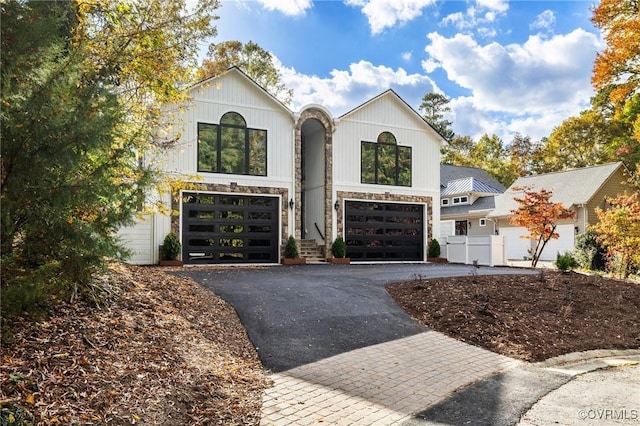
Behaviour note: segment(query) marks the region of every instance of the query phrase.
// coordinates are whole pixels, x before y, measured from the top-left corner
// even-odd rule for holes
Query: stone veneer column
[[[301,112],[300,116],[296,124],[295,133],[295,192],[298,205],[302,197],[302,126],[307,119],[315,119],[323,125],[325,132],[325,257],[328,257],[329,249],[333,241],[332,223],[333,215],[332,190],[333,187],[332,182],[333,177],[332,170],[333,166],[332,155],[332,137],[334,129],[332,118],[328,116],[325,112],[317,108],[312,107]],[[295,227],[294,234],[296,238],[301,238],[302,222],[301,209],[296,206],[295,212]]]

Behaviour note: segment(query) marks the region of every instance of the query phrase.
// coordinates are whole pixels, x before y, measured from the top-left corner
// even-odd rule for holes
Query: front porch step
[[[319,246],[315,240],[297,240],[299,249],[300,256],[307,259],[307,262],[325,262],[324,247]]]

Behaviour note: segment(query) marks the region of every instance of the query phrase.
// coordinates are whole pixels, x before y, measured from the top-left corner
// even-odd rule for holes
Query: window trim
[[[479,221],[479,226],[481,227],[485,227],[487,223],[487,219],[485,218],[480,218]]]
[[[447,206],[451,203],[448,202],[450,201],[449,198],[444,198],[442,199],[441,200],[441,205],[443,206]]]
[[[240,114],[234,111],[228,111],[220,117],[219,123],[212,123],[201,121],[196,121],[196,141],[197,139],[196,168],[198,173],[208,173],[234,175],[253,176],[264,177],[268,176],[268,129],[263,129],[251,128],[246,125],[246,119]],[[222,153],[223,149],[222,138],[223,129],[237,129],[244,130],[244,146],[243,173],[230,173],[222,170]],[[216,158],[215,164],[211,168],[215,170],[202,170],[200,167],[201,154],[200,141],[200,125],[215,126],[215,131],[216,137],[214,146]],[[264,174],[259,174],[251,173],[251,133],[255,131],[260,132],[264,132]],[[241,118],[245,124],[244,126],[240,125],[223,123],[224,117],[229,114],[235,114]]]

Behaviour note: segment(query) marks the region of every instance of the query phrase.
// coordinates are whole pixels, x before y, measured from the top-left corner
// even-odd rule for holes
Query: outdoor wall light
[[[289,206],[291,210],[292,209],[294,208],[294,200],[291,198],[289,202]]]
[[[340,206],[339,200],[338,202],[337,199],[334,205],[334,208],[337,212]]]

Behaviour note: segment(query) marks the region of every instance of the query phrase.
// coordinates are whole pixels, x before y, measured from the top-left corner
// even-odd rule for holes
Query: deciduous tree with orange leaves
[[[640,156],[640,0],[602,0],[598,6],[593,9],[592,22],[603,31],[607,46],[602,52],[598,53],[593,69],[592,82],[595,89],[601,93],[608,93],[608,97],[614,106],[616,118],[628,123],[633,127],[633,135],[628,145],[620,148],[619,155],[628,156],[635,164]]]
[[[609,207],[605,210],[597,207],[596,212],[598,219],[598,223],[590,228],[598,234],[597,240],[607,249],[609,254],[617,258],[619,262],[619,271],[621,276],[626,278],[636,269],[640,267],[640,226],[640,200],[637,192],[630,195],[626,194],[607,199]]]
[[[573,218],[575,214],[573,210],[565,208],[561,203],[551,202],[552,191],[544,189],[537,191],[528,186],[512,188],[516,191],[523,191],[524,195],[522,198],[514,197],[519,207],[511,212],[513,216],[509,217],[507,221],[516,226],[522,226],[526,228],[529,233],[528,238],[536,242],[536,246],[532,256],[532,267],[536,266],[545,246],[549,240],[559,238],[559,234],[556,231],[557,224],[560,220]]]

